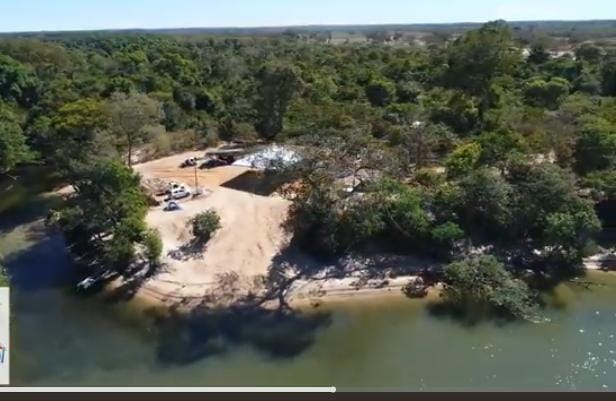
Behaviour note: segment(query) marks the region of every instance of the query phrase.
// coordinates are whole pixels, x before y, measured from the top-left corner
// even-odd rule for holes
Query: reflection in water
[[[227,352],[238,344],[248,344],[273,358],[291,358],[299,355],[313,344],[316,330],[328,323],[329,313],[314,313],[306,314],[265,309],[258,307],[247,307],[222,310],[199,310],[186,317],[177,316],[159,321],[160,341],[157,350],[158,360],[164,363],[175,364],[189,364],[206,357]]]

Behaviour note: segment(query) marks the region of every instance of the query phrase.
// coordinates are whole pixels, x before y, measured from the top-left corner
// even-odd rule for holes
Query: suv
[[[187,197],[191,195],[191,191],[187,188],[182,185],[177,187],[172,188],[169,194],[169,199],[181,199]]]

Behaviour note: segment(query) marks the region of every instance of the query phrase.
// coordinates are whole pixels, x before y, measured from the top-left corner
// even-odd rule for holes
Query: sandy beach
[[[162,269],[141,283],[134,296],[151,304],[177,307],[187,310],[205,301],[226,305],[251,295],[258,295],[263,292],[262,281],[276,263],[283,263],[281,256],[289,244],[292,236],[283,227],[291,202],[276,195],[264,196],[225,187],[226,183],[251,170],[244,167],[227,166],[210,169],[179,168],[184,159],[203,155],[203,151],[191,151],[133,166],[144,180],[156,180],[181,183],[193,188],[196,172],[198,185],[205,190],[202,196],[178,201],[182,209],[172,212],[164,211],[162,206],[151,207],[145,220],[149,226],[159,230],[163,241]],[[367,279],[360,274],[351,273],[342,278],[302,278],[294,282],[286,292],[285,297],[290,306],[315,306],[323,303],[378,296],[405,296],[402,290],[417,275],[391,276],[384,275]],[[221,227],[204,247],[197,249],[191,246],[192,234],[190,228],[190,219],[204,210],[215,210],[221,218]],[[376,262],[384,272],[393,271],[396,267],[421,267],[422,262],[410,257]],[[597,270],[605,267],[606,255],[597,255],[584,260],[586,269]],[[110,287],[117,288],[127,283],[118,278]],[[312,263],[307,260],[299,263]]]

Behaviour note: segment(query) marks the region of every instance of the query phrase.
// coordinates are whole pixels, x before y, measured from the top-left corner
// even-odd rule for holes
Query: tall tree
[[[513,73],[521,60],[521,53],[514,45],[510,30],[504,21],[494,21],[484,25],[479,29],[468,32],[454,42],[447,50],[447,68],[445,72],[445,81],[448,86],[461,89],[480,98],[480,116],[493,104],[491,87],[497,77]]]
[[[127,163],[130,168],[132,164],[133,149],[147,139],[148,133],[144,129],[146,126],[160,122],[163,118],[162,104],[146,95],[132,93],[128,95],[121,93],[114,93],[107,104],[111,121],[110,127],[113,134],[116,136],[120,150],[126,151]]]
[[[267,64],[257,73],[259,98],[257,103],[258,117],[258,122],[256,126],[257,132],[264,138],[270,140],[275,138],[283,129],[283,122],[285,114],[290,103],[302,86],[302,82],[299,70],[295,67],[287,64]]]
[[[50,161],[66,172],[80,169],[104,154],[109,141],[104,139],[103,136],[109,122],[108,116],[101,102],[91,98],[84,98],[61,107],[52,119],[52,131],[44,146],[44,158]]]

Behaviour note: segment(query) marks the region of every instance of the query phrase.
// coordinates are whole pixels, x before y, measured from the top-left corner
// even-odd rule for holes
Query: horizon
[[[256,2],[245,0],[228,0],[223,3],[213,3],[194,0],[177,0],[173,2],[165,0],[109,0],[104,3],[87,3],[76,0],[59,0],[52,3],[41,0],[24,0],[0,5],[0,32],[7,33],[144,30],[196,29],[242,29],[326,26],[367,26],[482,23],[493,20],[502,19],[513,22],[556,21],[611,21],[616,19],[616,4],[607,0],[586,0],[583,9],[579,9],[579,3],[573,0],[503,0],[499,1],[481,0],[445,0],[432,4],[401,0],[362,1],[344,0],[263,0]]]
[[[353,24],[354,23],[326,24],[279,25],[215,26],[186,26],[136,27],[117,28],[69,29],[47,30],[0,31],[0,35],[21,34],[52,33],[106,32],[139,31],[150,31],[189,30],[233,30],[288,29],[327,28],[364,27],[426,26],[471,25],[480,25],[496,20],[487,20],[483,21],[463,21],[441,22],[377,23]],[[616,18],[610,18],[606,19],[539,19],[517,20],[510,20],[502,19],[508,24],[533,23],[571,23],[578,22],[582,23],[601,22],[612,22],[616,23]]]

